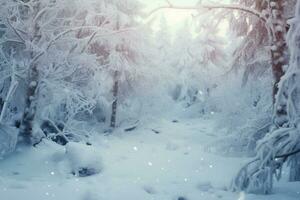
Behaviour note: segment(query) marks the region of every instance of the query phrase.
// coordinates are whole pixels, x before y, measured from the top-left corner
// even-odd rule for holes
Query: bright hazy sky
[[[184,22],[188,19],[188,20],[192,18],[192,13],[195,13],[195,11],[180,10],[172,9],[164,9],[159,11],[154,15],[156,18],[156,23],[154,23],[154,29],[158,27],[159,21],[161,16],[164,15],[168,24],[169,27],[172,32],[172,34],[175,34],[178,29],[183,26]],[[167,5],[166,1],[164,0],[141,0],[144,5],[146,6],[145,10],[148,12],[160,6]],[[200,0],[168,0],[175,5],[192,6],[196,4]],[[223,3],[227,3],[231,1],[229,0],[215,0],[215,2]],[[206,0],[202,0],[203,2]]]
[[[169,9],[159,10],[154,16],[157,18],[158,23],[159,21],[161,16],[164,15],[170,28],[172,32],[176,32],[176,30],[180,28],[186,20],[191,18],[192,11],[188,11]],[[166,1],[164,0],[145,0],[141,1],[145,4],[147,12],[148,11],[150,11],[160,6],[167,5]],[[169,2],[171,2],[177,5],[194,5],[200,0],[172,0]]]

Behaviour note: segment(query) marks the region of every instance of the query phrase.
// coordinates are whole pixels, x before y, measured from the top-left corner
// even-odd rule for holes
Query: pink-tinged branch
[[[45,50],[40,52],[31,60],[30,65],[30,66],[38,61],[50,48],[53,45],[60,39],[66,35],[75,31],[77,31],[81,29],[98,29],[95,33],[93,34],[95,34],[92,38],[92,40],[95,36],[100,37],[104,37],[118,34],[130,31],[135,30],[134,28],[129,28],[116,31],[109,32],[101,34],[98,34],[99,31],[102,31],[106,29],[99,29],[99,28],[98,26],[81,26],[79,27],[75,27],[67,30],[59,34],[50,41],[46,47]]]
[[[168,1],[168,5],[159,7],[151,11],[148,16],[149,17],[159,10],[168,9],[187,10],[197,10],[206,9],[210,10],[215,9],[224,9],[235,10],[248,13],[256,16],[265,22],[267,21],[265,17],[262,14],[262,13],[254,9],[247,7],[243,7],[245,6],[231,4],[229,5],[224,4],[208,5],[202,4],[204,5],[188,6],[180,6],[172,4]]]

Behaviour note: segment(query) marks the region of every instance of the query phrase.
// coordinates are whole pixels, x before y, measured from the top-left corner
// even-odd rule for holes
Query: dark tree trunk
[[[30,144],[32,142],[31,140],[33,128],[33,124],[36,113],[37,96],[38,82],[39,76],[36,63],[34,65],[30,71],[29,77],[29,81],[26,93],[25,102],[24,112],[23,115],[20,128],[20,135],[25,142]]]
[[[25,104],[23,114],[19,131],[19,136],[21,137],[22,141],[28,144],[32,144],[33,129],[34,121],[36,114],[37,104],[37,100],[38,96],[37,95],[38,91],[39,77],[38,65],[37,61],[34,60],[36,55],[35,49],[31,49],[31,53],[30,57],[32,62],[30,66],[29,67],[28,80],[25,97]],[[38,44],[41,39],[40,28],[37,22],[36,24],[34,24],[32,37],[30,41],[34,44]],[[36,7],[36,11],[38,12],[41,8],[39,2]]]
[[[275,97],[278,91],[278,82],[279,84],[281,78],[284,74],[283,66],[287,64],[286,54],[287,50],[286,39],[286,32],[285,28],[286,26],[286,22],[284,18],[284,9],[283,0],[273,0],[269,2],[271,3],[275,3],[276,6],[271,7],[271,10],[273,14],[272,18],[273,24],[274,33],[273,34],[273,46],[271,51],[272,61],[272,69],[274,77],[274,80],[273,97],[275,103]]]
[[[272,69],[274,78],[273,93],[273,104],[275,104],[277,96],[279,89],[279,83],[284,74],[284,66],[288,64],[287,52],[288,50],[286,42],[286,25],[287,23],[284,17],[284,0],[270,0],[270,7],[272,15],[271,17],[272,21],[273,37],[271,52],[272,60],[271,58],[272,65]],[[286,103],[284,100],[280,105],[275,107],[275,115],[279,120],[275,122],[278,126],[282,126],[286,121],[281,119],[285,119],[287,114],[287,108]]]
[[[293,182],[298,181],[300,181],[300,155],[297,155],[293,157],[290,162],[291,162],[290,164],[290,168],[289,181]]]
[[[118,78],[118,73],[119,72],[115,71],[114,76],[114,81],[113,92],[113,96],[114,100],[112,104],[112,110],[110,126],[111,128],[115,128],[116,126],[117,109],[118,103],[118,93],[119,87],[118,83],[119,85]]]

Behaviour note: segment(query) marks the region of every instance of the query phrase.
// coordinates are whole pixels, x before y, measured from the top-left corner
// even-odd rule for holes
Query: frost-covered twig
[[[84,46],[81,51],[82,54],[94,39],[96,36],[98,32],[99,31],[94,31],[94,32],[90,37],[88,41]],[[108,21],[108,19],[107,19],[101,24],[103,25],[107,23]],[[101,27],[100,25],[99,29]]]
[[[24,43],[25,43],[25,39],[20,35],[17,29],[13,26],[8,18],[7,17],[7,22],[9,26],[20,40]]]

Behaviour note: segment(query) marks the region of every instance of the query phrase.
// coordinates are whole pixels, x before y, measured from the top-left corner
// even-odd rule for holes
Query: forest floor
[[[93,146],[102,157],[103,169],[101,173],[93,176],[81,178],[73,176],[64,161],[65,148],[49,141],[44,141],[35,148],[20,148],[17,152],[0,162],[0,200],[7,200],[98,200],[201,200],[214,200],[218,199],[233,200],[300,200],[300,183],[288,183],[283,180],[275,185],[274,194],[268,195],[255,195],[240,193],[233,193],[227,190],[231,180],[246,159],[220,156],[206,152],[207,145],[218,138],[212,120],[206,119],[179,119],[175,121],[171,119],[156,119],[146,124],[140,125],[133,131],[125,132],[120,129],[109,135],[100,134],[92,139]]]

